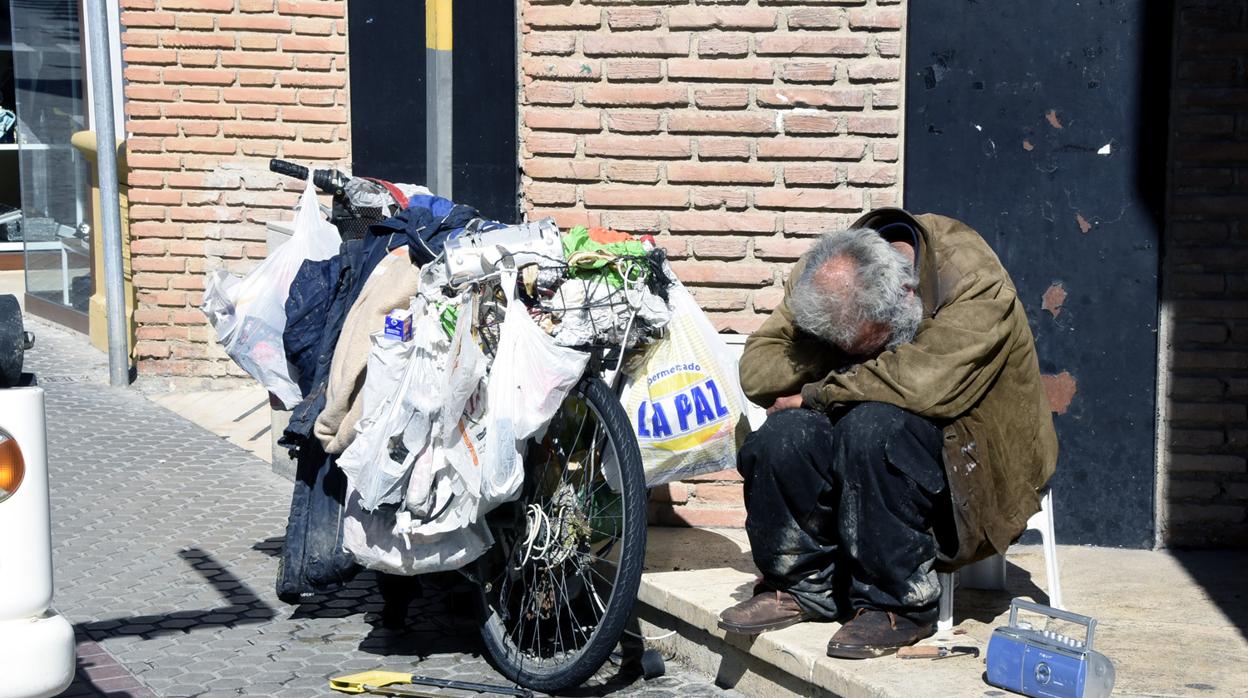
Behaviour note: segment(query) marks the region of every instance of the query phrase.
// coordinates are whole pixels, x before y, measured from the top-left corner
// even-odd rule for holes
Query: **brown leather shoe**
[[[786,627],[814,618],[802,609],[791,594],[783,591],[767,589],[757,590],[754,596],[721,612],[718,626],[725,631],[739,634],[750,635]]]
[[[834,634],[827,646],[827,656],[848,659],[866,659],[891,654],[901,647],[910,645],[933,634],[935,628],[930,624],[920,625],[902,616],[889,612],[862,608]]]

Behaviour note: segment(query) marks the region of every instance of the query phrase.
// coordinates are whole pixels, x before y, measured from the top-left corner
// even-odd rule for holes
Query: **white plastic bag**
[[[458,569],[474,560],[493,544],[493,539],[483,522],[466,522],[454,516],[440,516],[428,525],[416,525],[407,512],[385,507],[370,512],[362,508],[359,493],[348,487],[343,526],[343,545],[359,563],[367,568],[398,575],[413,575]],[[448,480],[447,495],[453,494]],[[443,511],[455,514],[450,506]],[[433,534],[435,527],[442,530]]]
[[[238,278],[221,269],[211,273],[206,281],[201,308],[216,331],[218,341],[230,357],[290,409],[302,398],[286,358],[282,338],[286,323],[285,306],[291,283],[304,261],[328,259],[338,253],[341,241],[334,226],[322,217],[310,177],[299,202],[291,239],[273,251],[245,277]]]
[[[647,485],[652,486],[701,474],[735,467],[737,451],[749,428],[744,416],[746,403],[739,382],[737,361],[687,290],[678,284],[669,291],[672,314],[667,337],[651,345],[647,352],[627,367],[622,400],[641,451]]]
[[[557,345],[553,338],[536,325],[523,304],[515,299],[515,271],[502,272],[501,280],[508,302],[500,332],[499,342],[488,380],[488,425],[485,466],[482,473],[481,501],[493,504],[507,501],[517,495],[523,480],[523,465],[521,449],[525,440],[544,429],[571,389],[581,377],[589,358],[587,353]]]

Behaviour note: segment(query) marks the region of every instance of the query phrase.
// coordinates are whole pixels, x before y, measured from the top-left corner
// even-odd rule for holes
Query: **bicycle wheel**
[[[497,544],[478,562],[484,607],[483,638],[491,663],[507,678],[535,691],[554,692],[580,685],[601,667],[620,638],[635,602],[645,555],[647,501],[640,454],[621,403],[600,378],[587,375],[572,389],[541,440],[530,440],[525,460],[526,482],[518,500],[498,508],[487,517]]]

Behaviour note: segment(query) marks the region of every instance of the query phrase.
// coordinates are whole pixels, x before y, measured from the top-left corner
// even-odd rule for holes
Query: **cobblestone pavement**
[[[55,607],[74,624],[80,635],[79,677],[69,695],[192,696],[327,696],[327,677],[383,667],[446,679],[503,682],[484,660],[462,589],[432,589],[412,604],[407,632],[384,631],[378,618],[381,604],[372,574],[363,574],[340,593],[291,607],[278,601],[272,589],[291,485],[255,457],[153,403],[134,391],[107,387],[106,360],[79,335],[31,321],[40,341],[27,357],[27,369],[38,372],[46,389],[56,585]],[[669,661],[667,676],[648,682],[612,680],[610,663],[585,694],[681,696],[736,695]]]

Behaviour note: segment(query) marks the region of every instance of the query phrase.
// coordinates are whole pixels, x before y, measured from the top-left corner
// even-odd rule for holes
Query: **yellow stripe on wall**
[[[453,0],[426,0],[426,45],[428,49],[452,51],[452,14]]]

